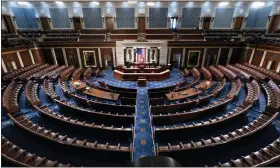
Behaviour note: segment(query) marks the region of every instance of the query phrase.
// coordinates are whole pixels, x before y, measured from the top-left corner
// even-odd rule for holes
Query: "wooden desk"
[[[208,87],[206,89],[206,87],[205,83],[209,80],[205,80],[200,83],[200,84],[196,86],[197,90],[194,88],[190,88],[186,90],[184,90],[177,92],[171,92],[167,94],[166,93],[167,98],[171,101],[182,99],[193,96],[197,95],[201,93],[203,92],[201,91],[207,90],[212,87],[213,83],[214,83],[213,81],[209,81],[210,83]]]
[[[90,88],[92,89],[86,90],[84,92],[85,94],[99,98],[104,99],[110,100],[117,101],[119,97],[119,94],[112,92],[108,92],[100,90],[94,88]]]
[[[167,94],[166,95],[169,100],[172,101],[180,99],[182,99],[193,96],[200,94],[203,91],[197,90],[195,88],[192,88],[178,92],[171,92]]]
[[[200,84],[196,86],[199,90],[207,90],[212,87],[212,86],[214,83],[211,79],[211,81],[207,80],[203,80]],[[208,87],[206,89],[206,84],[204,84],[208,81],[210,82],[210,83]]]
[[[72,79],[71,84],[76,90],[82,90],[86,89],[87,85],[81,81],[79,80],[73,80]]]
[[[147,86],[146,85],[146,79],[144,78],[140,78],[137,80],[138,86],[143,87]]]
[[[138,77],[141,76],[145,77],[147,81],[160,81],[166,79],[170,77],[170,70],[166,70],[162,72],[158,73],[126,73],[116,70],[114,70],[114,75],[117,79],[125,81],[137,81]]]

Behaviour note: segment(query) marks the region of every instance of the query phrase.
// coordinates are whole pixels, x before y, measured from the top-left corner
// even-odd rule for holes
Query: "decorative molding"
[[[65,48],[62,48],[62,51],[65,63],[66,66],[69,66],[68,61],[66,55],[66,53]]]
[[[102,67],[102,59],[101,52],[100,48],[98,48],[98,52],[99,58],[100,67]]]
[[[250,57],[249,63],[251,64],[252,61],[254,56],[255,50],[256,49],[253,49]]]
[[[34,64],[35,64],[34,58],[31,50],[28,50],[29,52],[30,57],[33,65]]]
[[[219,48],[218,53],[217,59],[216,62],[216,66],[218,66],[221,53],[222,48]]]
[[[203,58],[202,61],[202,65],[200,66],[204,67],[205,61],[207,50],[207,48],[204,48]]]
[[[17,56],[20,63],[21,67],[25,67],[24,66],[20,53],[21,52],[17,52]]]
[[[230,62],[233,50],[233,48],[230,48],[228,55],[226,64],[229,64]]]
[[[5,64],[2,58],[1,60],[1,64],[4,72],[7,73],[8,72]]]
[[[55,65],[58,65],[56,55],[54,49],[55,48],[51,48],[51,51],[52,55]]]
[[[264,51],[261,61],[259,66],[262,67],[263,64],[267,53],[267,51]]]
[[[80,54],[80,50],[81,49],[77,48],[77,53],[79,65],[82,69],[82,63]]]
[[[186,48],[183,48],[183,52],[181,60],[181,67],[184,67],[185,60]]]

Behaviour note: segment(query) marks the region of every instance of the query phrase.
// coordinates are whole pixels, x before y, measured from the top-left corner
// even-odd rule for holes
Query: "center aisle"
[[[138,88],[137,91],[136,113],[135,116],[136,116],[135,123],[134,138],[133,143],[134,147],[133,156],[133,161],[134,161],[142,157],[155,155],[155,150],[153,134],[151,121],[151,117],[149,107],[149,101],[148,96],[147,89],[148,88],[144,87],[142,88]]]

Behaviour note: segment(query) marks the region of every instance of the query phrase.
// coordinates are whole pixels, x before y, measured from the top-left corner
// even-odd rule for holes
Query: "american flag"
[[[142,63],[146,62],[146,49],[144,48],[137,48],[137,61],[138,63]]]

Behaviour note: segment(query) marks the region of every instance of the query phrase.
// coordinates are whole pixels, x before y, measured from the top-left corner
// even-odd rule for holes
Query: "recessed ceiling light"
[[[55,1],[56,4],[62,5],[64,3],[60,1]]]
[[[221,2],[220,1],[219,6],[226,6],[230,3],[228,2]]]
[[[263,2],[253,2],[252,5],[253,8],[259,8],[264,6],[266,4]]]
[[[130,1],[127,1],[127,3],[132,4],[137,4],[137,1],[132,0],[128,0]]]
[[[150,6],[154,6],[156,4],[153,2],[147,2],[147,5]]]
[[[94,2],[90,2],[95,5],[99,5],[100,3],[96,1],[92,1]]]
[[[21,6],[26,4],[26,2],[20,2],[22,1],[18,2],[18,6],[19,4]]]

